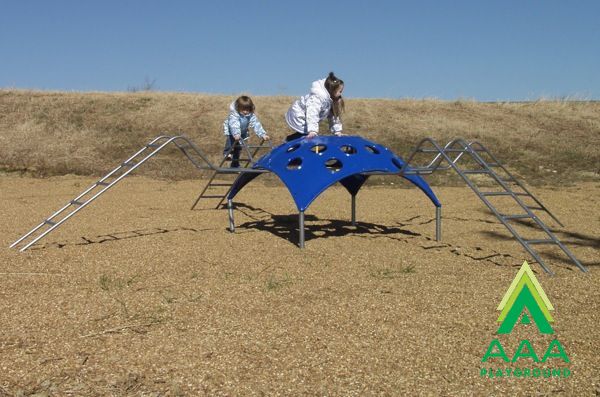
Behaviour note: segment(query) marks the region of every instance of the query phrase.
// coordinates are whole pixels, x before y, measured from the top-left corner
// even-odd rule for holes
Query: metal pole
[[[353,226],[356,226],[356,195],[352,195],[351,198],[351,222]]]
[[[299,214],[299,245],[300,249],[305,247],[305,237],[304,218],[304,211],[300,211]]]
[[[229,226],[230,232],[235,232],[235,227],[233,213],[233,204],[231,199],[228,199],[227,202],[228,213],[229,219]]]
[[[436,207],[436,241],[441,241],[442,235],[442,227],[441,222],[442,218],[441,217],[441,207]]]

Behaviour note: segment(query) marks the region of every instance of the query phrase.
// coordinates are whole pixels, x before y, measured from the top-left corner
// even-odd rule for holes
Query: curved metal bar
[[[521,244],[526,249],[529,254],[531,254],[547,273],[554,274],[545,265],[543,261],[536,252],[529,247],[522,239],[513,227],[507,222],[486,197],[477,194],[484,203],[501,222]],[[465,141],[459,138],[450,141],[443,149],[432,139],[428,137],[428,141],[440,151],[440,153],[444,158],[462,178],[465,182],[474,192],[478,192],[477,188],[456,165],[448,156],[444,149],[454,148],[456,144],[459,145],[465,149],[469,149],[470,145],[464,145]],[[473,152],[469,150],[469,154],[473,155]]]
[[[447,150],[453,147],[457,140],[462,138],[457,138],[447,143],[443,149],[432,137],[425,137],[415,147],[408,157],[404,166],[401,170],[400,173],[410,174],[411,172],[419,174],[430,174],[438,170],[447,170],[452,168],[452,164],[457,164],[464,154],[461,152],[454,158],[450,158],[447,154]],[[412,167],[409,165],[415,156],[419,153],[424,153],[425,149],[421,149],[425,144],[429,144],[435,148],[431,151],[437,154],[430,163],[422,167]],[[440,166],[444,159],[449,165],[442,167]]]
[[[104,182],[104,181],[112,176],[119,170],[124,166],[120,165],[96,182],[91,186],[60,209],[58,210],[29,232],[10,245],[10,249],[17,245],[22,241],[38,230],[61,213],[71,206],[73,201],[77,201]],[[129,163],[136,157],[142,153],[153,145],[156,145],[156,142],[166,139],[171,137],[162,135],[155,138],[132,156],[127,159],[124,163]]]
[[[16,246],[32,235],[46,225],[50,225],[50,227],[34,238],[19,250],[24,251],[61,225],[100,196],[166,147],[171,143],[175,144],[198,169],[211,169],[217,171],[232,173],[255,173],[264,172],[250,169],[239,170],[223,169],[215,166],[202,151],[187,137],[180,135],[174,136],[162,135],[155,138],[134,154],[118,166],[79,195],[27,233],[10,245],[11,248]],[[79,200],[101,185],[102,189],[86,200],[82,202]],[[54,221],[56,217],[64,212],[71,207],[75,207],[73,211],[69,212],[64,218]],[[189,155],[187,149],[192,149],[205,165],[199,162]],[[140,161],[134,164],[134,160],[149,149],[153,149],[150,153],[145,155]],[[106,182],[110,177],[117,176],[112,182]],[[118,172],[126,168],[128,169],[117,177]]]
[[[571,252],[538,217],[505,183],[495,172],[488,173],[508,192],[527,214],[550,238],[553,243],[559,246],[563,251],[575,264],[581,271],[586,272],[588,271]],[[530,247],[530,243],[522,239],[518,233],[513,233],[518,240],[525,248],[528,252],[532,254],[545,270],[547,269],[541,260],[537,255],[533,255],[533,251]],[[470,144],[461,138],[458,142],[468,148],[469,148],[471,154],[480,164],[485,165],[486,163],[477,152],[473,150]],[[504,216],[499,216],[499,218],[506,227],[512,231]],[[494,207],[489,204],[488,207],[497,213]],[[479,195],[487,204],[488,200],[483,196]],[[552,273],[548,269],[547,272]],[[511,176],[515,181],[517,180]]]
[[[560,224],[557,218],[508,171],[486,147],[477,141],[469,142],[462,138],[456,138],[447,143],[443,148],[433,139],[428,137],[421,140],[409,156],[405,164],[401,169],[401,173],[429,174],[441,169],[453,168],[465,182],[476,194],[525,249],[540,265],[547,273],[554,274],[546,266],[540,256],[530,245],[542,242],[542,240],[524,240],[508,221],[512,217],[501,214],[478,188],[466,175],[457,165],[463,154],[468,154],[482,169],[473,171],[485,173],[494,179],[504,190],[503,194],[510,195],[526,213],[526,217],[532,219],[551,239],[543,241],[558,245],[580,270],[587,272],[587,270],[567,248],[532,211],[506,183],[506,181],[493,171],[490,166],[478,152],[486,153],[495,162],[494,166],[498,166],[530,196],[545,211]],[[418,153],[424,152],[436,153],[435,158],[425,167],[411,167],[410,163]],[[448,167],[439,167],[443,159],[448,163]],[[460,153],[452,159],[447,153]],[[431,145],[436,149],[422,149],[426,145]]]

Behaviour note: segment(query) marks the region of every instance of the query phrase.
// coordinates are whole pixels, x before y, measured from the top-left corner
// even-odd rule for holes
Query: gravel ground
[[[70,176],[41,179],[0,176],[0,212],[2,219],[0,262],[0,395],[373,395],[598,395],[600,391],[600,272],[600,184],[595,182],[570,187],[533,189],[566,226],[549,225],[590,271],[582,274],[557,249],[543,251],[543,257],[556,276],[545,275],[538,264],[531,265],[555,309],[552,337],[539,335],[534,325],[519,325],[511,335],[496,336],[497,306],[523,261],[532,259],[467,188],[434,188],[444,206],[443,242],[434,241],[434,208],[418,190],[393,187],[366,187],[357,198],[358,226],[349,224],[349,196],[341,187],[328,190],[307,210],[307,248],[298,250],[295,206],[285,188],[251,184],[237,196],[236,233],[228,233],[226,211],[209,209],[188,210],[201,185],[192,181],[170,182],[139,177],[129,178],[24,254],[7,246],[90,184],[92,179]],[[558,339],[572,361],[566,365],[559,358],[536,364],[529,358],[506,364],[496,358],[484,364],[480,361],[493,338],[500,339],[510,358],[523,338],[530,340],[540,358],[553,337]],[[485,367],[569,368],[568,378],[485,378],[479,372]],[[520,223],[521,230],[536,235],[528,223]]]

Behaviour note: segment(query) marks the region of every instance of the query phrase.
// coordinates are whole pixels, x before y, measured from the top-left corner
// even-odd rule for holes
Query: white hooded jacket
[[[331,111],[333,101],[325,87],[325,79],[313,81],[311,88],[310,94],[301,97],[293,103],[286,114],[286,120],[289,126],[295,131],[304,134],[311,132],[319,132],[319,122],[328,117],[330,132],[334,133],[342,131],[342,124],[339,117],[334,117]]]

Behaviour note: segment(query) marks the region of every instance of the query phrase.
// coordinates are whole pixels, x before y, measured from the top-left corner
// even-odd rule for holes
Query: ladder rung
[[[161,145],[155,144],[148,144],[147,143],[146,148],[157,148]]]
[[[202,198],[223,198],[223,195],[203,195]]]
[[[73,205],[75,205],[80,206],[84,204],[84,203],[79,201],[73,200],[69,202]]]
[[[120,165],[124,167],[132,167],[136,165],[136,163],[132,162],[124,162]]]
[[[549,239],[536,239],[532,240],[524,240],[525,243],[530,244],[557,244],[557,242],[553,240]]]
[[[408,175],[430,174],[434,171],[433,170],[429,168],[410,168],[410,169],[404,172],[403,174]]]
[[[508,195],[523,196],[528,196],[528,194],[527,193],[515,192],[509,192],[506,191],[502,192],[481,192],[481,195],[486,196],[504,196]]]
[[[44,223],[48,225],[53,226],[57,223],[49,220],[45,220]]]
[[[502,215],[500,216],[504,219],[524,219],[531,218],[533,217],[527,214],[516,214],[514,215]]]
[[[101,181],[96,182],[96,185],[99,186],[108,186],[109,184],[109,183]]]
[[[467,174],[488,174],[491,172],[488,170],[465,170],[460,172]]]

